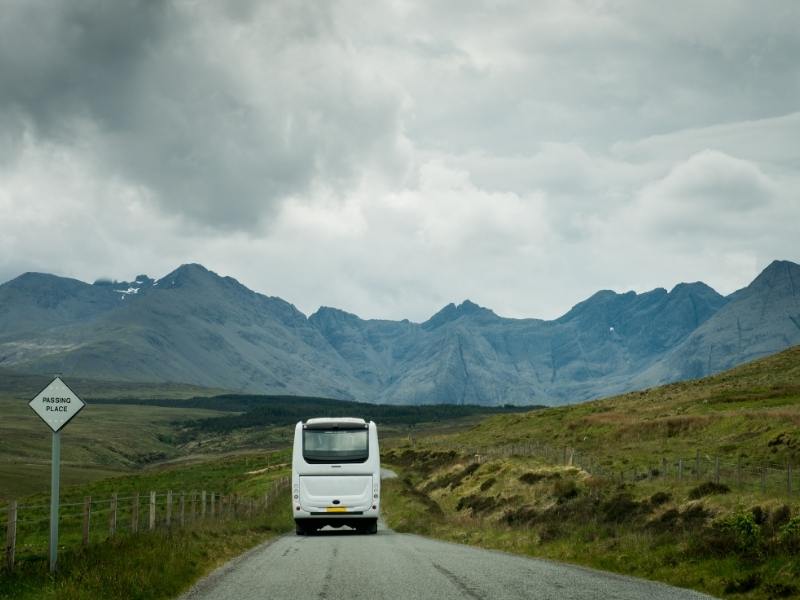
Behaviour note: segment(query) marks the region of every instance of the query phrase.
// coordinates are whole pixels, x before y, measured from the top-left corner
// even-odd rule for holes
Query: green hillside
[[[800,414],[800,346],[707,379],[670,385],[575,406],[491,417],[464,431],[397,446],[384,456],[402,475],[384,487],[384,513],[391,527],[461,542],[586,565],[697,589],[720,597],[741,598],[795,597],[799,594],[800,562],[800,455],[798,449]]]
[[[787,461],[800,465],[800,345],[708,378],[677,383],[582,404],[490,418],[460,435],[447,439],[446,444],[460,443],[473,445],[528,442],[533,441],[557,447],[567,446],[581,453],[592,455],[601,464],[614,468],[628,465],[643,467],[659,463],[661,458],[694,457],[698,451],[704,456],[721,456],[727,461],[741,462],[742,466],[786,465]]]

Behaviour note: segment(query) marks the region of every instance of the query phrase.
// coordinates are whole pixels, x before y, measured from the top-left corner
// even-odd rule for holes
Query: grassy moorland
[[[111,382],[67,378],[67,383],[87,403],[87,407],[62,432],[62,481],[67,485],[84,483],[126,473],[156,461],[178,457],[185,454],[173,441],[180,423],[203,417],[209,418],[220,415],[219,411],[185,411],[152,407],[124,406],[107,406],[93,403],[98,398],[187,398],[220,393],[220,391],[179,384],[147,384]],[[49,489],[51,436],[49,431],[27,404],[52,378],[47,376],[23,375],[0,371],[0,463],[0,501]]]
[[[519,409],[466,406],[397,407],[308,397],[243,395],[179,384],[137,384],[67,378],[66,383],[87,402],[87,407],[62,432],[62,475],[65,485],[79,484],[137,471],[159,463],[202,459],[226,454],[282,448],[290,445],[295,421],[310,415],[320,416],[345,414],[375,419],[380,422],[384,439],[417,432],[444,431],[476,422],[482,416]],[[49,377],[11,374],[0,370],[0,483],[0,502],[49,489],[50,432],[28,406],[28,401],[50,381]]]
[[[187,588],[192,582],[250,547],[290,529],[292,525],[288,490],[273,498],[267,510],[241,512],[237,517],[224,519],[196,519],[183,528],[177,526],[177,505],[172,528],[130,535],[131,497],[136,491],[142,494],[140,509],[140,530],[145,528],[148,491],[180,490],[191,491],[207,490],[249,498],[263,498],[275,480],[288,474],[287,451],[226,456],[202,462],[166,465],[129,475],[67,487],[62,495],[59,571],[55,578],[48,575],[46,557],[48,535],[46,493],[23,498],[17,535],[17,566],[13,573],[0,572],[0,598],[118,599],[129,598],[171,598]],[[102,500],[92,521],[91,544],[86,548],[80,548],[81,524],[81,506],[68,506],[87,496]],[[116,536],[109,536],[107,500],[115,492],[120,495]],[[158,504],[158,521],[163,524],[163,504]]]
[[[398,530],[416,532],[451,540],[580,564],[661,581],[729,598],[777,598],[800,596],[800,490],[768,485],[763,492],[758,482],[709,479],[709,473],[695,474],[689,464],[682,480],[673,471],[662,473],[651,466],[674,463],[674,457],[717,456],[746,468],[766,464],[785,465],[788,460],[800,467],[800,348],[793,349],[707,379],[675,384],[580,405],[485,419],[467,431],[396,446],[383,458],[397,468],[402,477],[385,483],[383,509],[389,524]],[[476,457],[470,448],[491,448],[512,443],[569,447],[593,459],[593,474],[581,468],[514,453]],[[619,481],[617,471],[635,466],[648,475]]]
[[[561,447],[568,446],[583,454],[590,454],[610,469],[637,464],[643,467],[659,462],[661,457],[692,457],[698,451],[705,455],[740,461],[743,466],[786,465],[787,461],[800,465],[800,345],[780,353],[708,378],[677,383],[582,404],[490,418],[475,427],[445,441],[447,445],[455,443],[482,445],[533,441]]]

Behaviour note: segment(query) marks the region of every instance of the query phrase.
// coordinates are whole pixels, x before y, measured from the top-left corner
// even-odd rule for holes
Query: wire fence
[[[202,490],[182,491],[152,491],[121,496],[117,494],[100,498],[86,496],[80,501],[68,501],[59,504],[59,549],[94,544],[122,535],[135,535],[158,530],[190,527],[210,522],[252,518],[271,509],[279,495],[289,487],[289,477],[273,480],[264,495],[256,497]],[[13,500],[0,509],[0,518],[6,524],[4,568],[10,571],[20,562],[34,559],[39,560],[47,556],[50,524],[49,504],[21,504]]]
[[[790,462],[782,465],[772,463],[752,464],[696,451],[694,456],[663,456],[641,461],[636,465],[621,465],[608,458],[604,458],[569,447],[557,447],[536,442],[524,442],[495,446],[457,446],[448,448],[472,457],[478,462],[501,457],[534,457],[551,464],[575,466],[594,476],[626,482],[669,479],[676,481],[707,480],[733,488],[775,495],[797,496],[800,489],[800,478],[797,467]]]

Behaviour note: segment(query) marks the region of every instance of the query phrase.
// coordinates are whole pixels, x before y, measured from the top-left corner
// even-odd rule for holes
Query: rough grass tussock
[[[689,498],[694,500],[702,498],[706,496],[720,494],[726,494],[731,491],[728,485],[708,481],[690,490],[689,494]]]

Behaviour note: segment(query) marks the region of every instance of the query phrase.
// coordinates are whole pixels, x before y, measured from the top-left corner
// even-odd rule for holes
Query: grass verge
[[[400,478],[384,482],[382,509],[388,524],[397,531],[420,534],[456,542],[578,564],[699,590],[720,597],[759,599],[796,597],[799,593],[800,506],[764,496],[736,494],[694,481],[681,488],[669,482],[645,482],[621,485],[615,481],[597,479],[576,468],[545,465],[529,458],[508,458],[477,464],[452,452],[396,451],[392,457]]]
[[[20,600],[37,599],[83,600],[102,598],[110,600],[123,599],[134,600],[172,598],[184,591],[196,580],[248,549],[291,529],[293,523],[287,491],[277,497],[267,513],[253,518],[203,523],[181,530],[162,531],[117,537],[83,549],[75,548],[62,551],[59,560],[59,572],[54,576],[49,575],[46,560],[27,561],[11,574],[0,575],[0,598]]]

